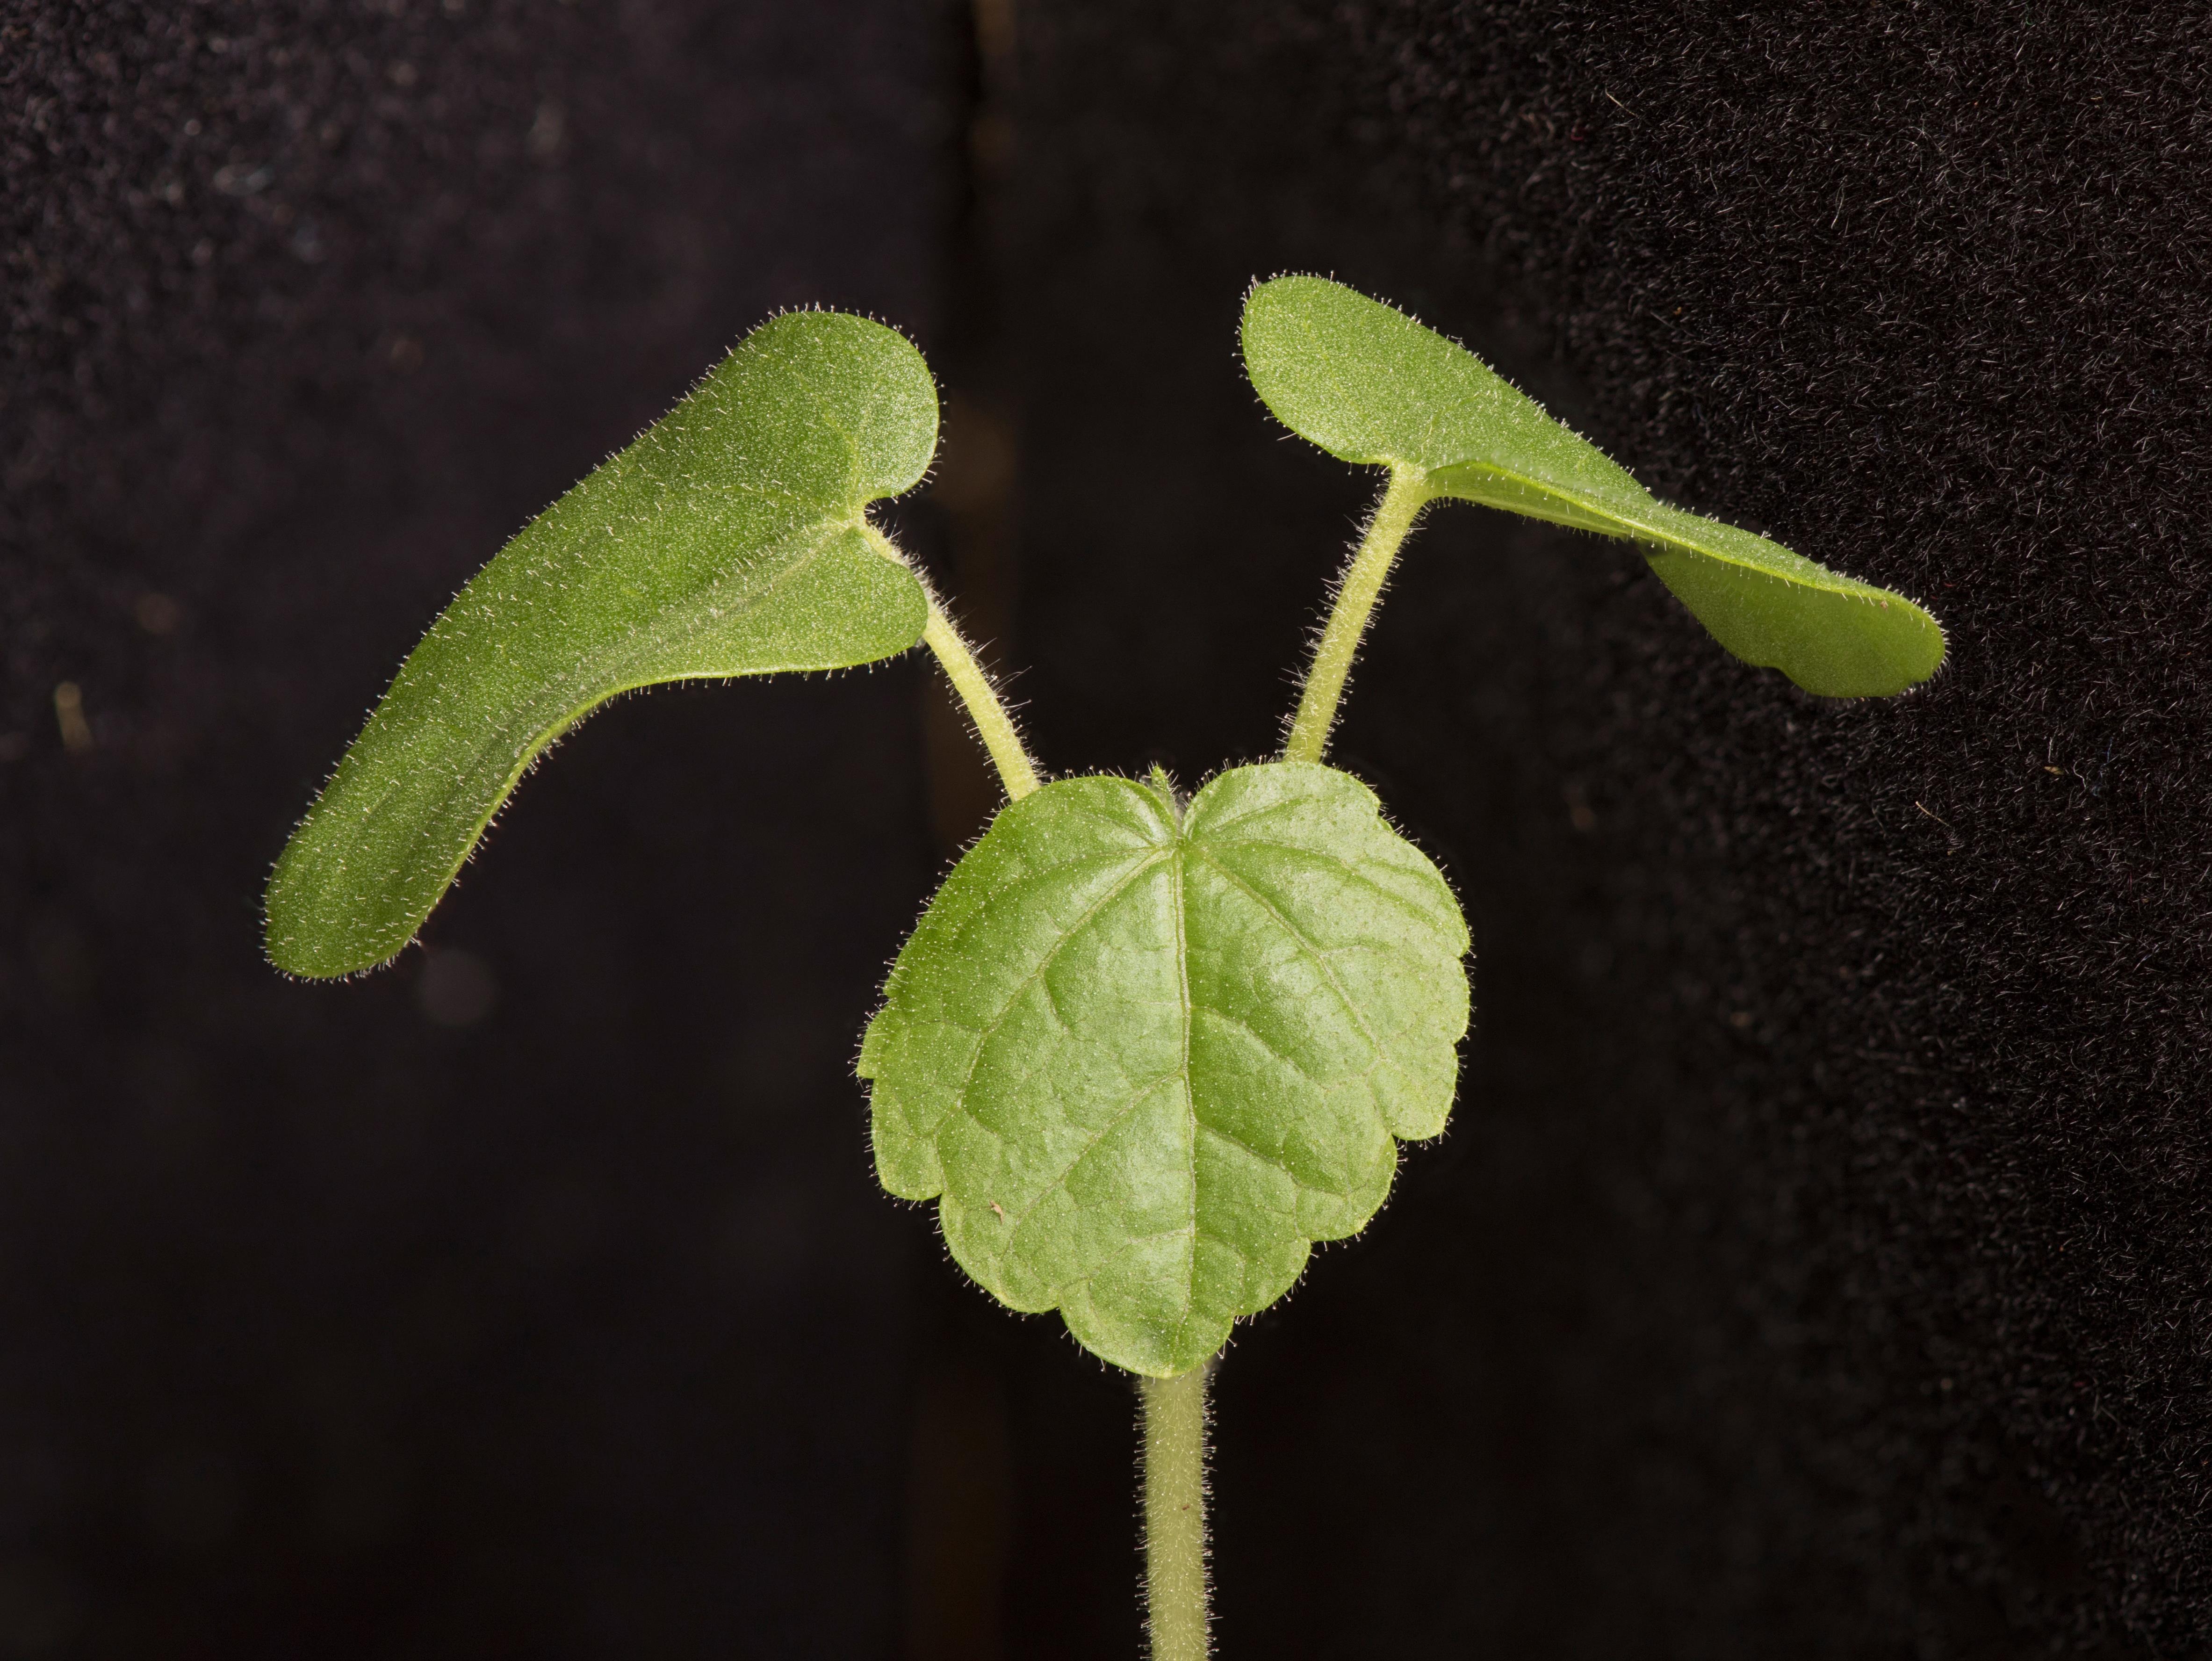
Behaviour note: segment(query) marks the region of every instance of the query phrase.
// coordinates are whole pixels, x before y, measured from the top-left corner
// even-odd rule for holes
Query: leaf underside
[[[869,502],[911,489],[928,466],[938,430],[934,385],[918,352],[896,332],[857,317],[819,312],[785,314],[757,329],[668,416],[599,468],[518,535],[461,593],[414,650],[278,861],[267,896],[267,950],[278,968],[309,977],[340,976],[386,962],[413,937],[524,772],[568,728],[613,696],[660,682],[851,666],[896,654],[917,642],[927,618],[925,593],[864,517]]]
[[[1344,460],[1418,471],[1432,495],[1461,499],[1639,544],[1660,579],[1730,653],[1755,666],[1778,668],[1810,692],[1838,697],[1892,695],[1932,676],[1944,656],[1944,635],[1935,618],[1899,594],[1836,574],[1759,535],[1657,502],[1628,473],[1461,347],[1393,308],[1324,278],[1291,275],[1257,285],[1248,298],[1242,333],[1248,372],[1262,401],[1291,429]]]
[[[1356,1233],[1382,1203],[1395,1170],[1396,1141],[1438,1135],[1450,1107],[1468,1007],[1466,924],[1437,867],[1382,821],[1375,796],[1351,776],[1316,764],[1277,763],[1224,772],[1181,810],[1163,788],[1105,776],[1057,781],[1007,807],[951,875],[899,957],[861,1050],[860,1074],[872,1083],[873,1144],[884,1186],[911,1200],[940,1197],[940,1224],[952,1255],[976,1281],[1018,1311],[1060,1310],[1072,1333],[1096,1354],[1131,1371],[1165,1378],[1199,1366],[1222,1345],[1234,1319],[1261,1311],[1293,1284],[1314,1242]]]

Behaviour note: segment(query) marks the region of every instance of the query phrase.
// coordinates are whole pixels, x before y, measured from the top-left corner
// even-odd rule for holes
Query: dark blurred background
[[[775,307],[821,301],[884,317],[923,343],[947,396],[937,481],[889,515],[1006,667],[1047,766],[1206,771],[1273,748],[1306,630],[1372,484],[1274,430],[1240,378],[1233,327],[1253,275],[1329,271],[1461,337],[1667,494],[1929,600],[1951,627],[1953,664],[1931,688],[1884,705],[1826,704],[1723,657],[1625,550],[1461,508],[1436,516],[1385,607],[1337,750],[1453,877],[1474,926],[1478,1016],[1454,1130],[1407,1157],[1392,1206],[1236,1343],[1219,1377],[1216,1555],[1222,1654],[1940,1658],[2212,1654],[2212,669],[2204,479],[2212,474],[2212,18],[2203,5],[1870,3],[1804,8],[1430,0],[387,0],[0,7],[0,1657],[1132,1656],[1139,1652],[1130,1391],[1047,1319],[1017,1321],[960,1281],[921,1210],[875,1190],[852,1056],[881,970],[946,862],[990,811],[990,783],[925,666],[653,694],[599,714],[541,771],[399,966],[343,986],[285,983],[258,957],[258,890],[289,828],[428,618],[504,539]]]

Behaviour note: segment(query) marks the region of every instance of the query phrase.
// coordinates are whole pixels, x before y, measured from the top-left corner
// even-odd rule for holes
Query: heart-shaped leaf
[[[858,317],[809,311],[781,316],[754,332],[672,412],[572,490],[514,538],[459,595],[408,659],[276,864],[267,897],[267,948],[276,966],[303,976],[340,976],[386,961],[411,939],[520,777],[562,733],[611,697],[659,682],[856,666],[905,651],[922,636],[928,605],[919,581],[865,518],[868,503],[911,489],[929,465],[938,429],[934,385],[918,352],[894,331]]]
[[[1278,763],[1225,771],[1182,808],[1161,785],[1097,776],[1056,782],[1009,806],[954,871],[900,955],[862,1049],[879,1175],[887,1189],[916,1201],[938,1196],[945,1241],[966,1272],[1014,1309],[1060,1309],[1075,1337],[1103,1358],[1141,1374],[1170,1377],[1200,1364],[1224,1342],[1233,1319],[1265,1309],[1300,1273],[1312,1242],[1356,1233],[1382,1203],[1395,1167],[1395,1141],[1440,1133],[1455,1093],[1457,1042],[1468,1026],[1467,928],[1436,867],[1382,822],[1374,795],[1352,776],[1317,764]]]
[[[1284,424],[1341,459],[1416,472],[1430,496],[1453,497],[1641,544],[1660,578],[1730,652],[1755,666],[1778,667],[1807,691],[1831,697],[1889,696],[1929,678],[1942,661],[1945,637],[1935,618],[1899,594],[1831,572],[1763,537],[1656,502],[1632,477],[1458,345],[1393,308],[1326,279],[1293,275],[1258,284],[1248,298],[1242,333],[1248,372],[1258,394]]]

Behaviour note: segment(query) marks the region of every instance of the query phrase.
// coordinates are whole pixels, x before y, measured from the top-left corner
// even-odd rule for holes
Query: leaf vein
[[[1232,870],[1213,857],[1201,844],[1193,843],[1191,848],[1232,885],[1267,912],[1312,960],[1338,998],[1346,1013],[1378,1056],[1382,1048],[1367,1022],[1363,1010],[1357,1005],[1338,979],[1327,955],[1274,903],[1249,885]]]

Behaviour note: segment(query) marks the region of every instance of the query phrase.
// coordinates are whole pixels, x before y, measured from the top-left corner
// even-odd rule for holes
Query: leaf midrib
[[[1298,1189],[1314,1188],[1279,1157],[1252,1146],[1201,1116],[1192,1068],[1191,1042],[1198,1006],[1190,987],[1185,864],[1187,857],[1199,857],[1277,926],[1322,975],[1341,1008],[1369,1046],[1369,1066],[1355,1077],[1370,1080],[1383,1060],[1383,1047],[1321,947],[1273,903],[1180,827],[1175,842],[1145,856],[1062,931],[1031,971],[1011,990],[991,1021],[977,1032],[975,1046],[956,1095],[957,1111],[987,1134],[1000,1139],[969,1106],[975,1076],[985,1051],[1030,988],[1038,984],[1063,950],[1139,879],[1164,861],[1172,867],[1181,1028],[1180,1059],[1175,1069],[1137,1081],[1130,1097],[1073,1152],[1021,1210],[1007,1217],[1006,1244],[1011,1249],[1037,1208],[1065,1187],[1077,1170],[1146,1100],[1160,1089],[1181,1084],[1188,1130],[1188,1222],[1179,1231],[1154,1231],[1146,1239],[1181,1232],[1194,1240],[1206,1234],[1195,1138],[1201,1133],[1217,1137],[1281,1172]],[[1313,1075],[1235,1013],[1207,1005],[1205,1013],[1249,1031],[1262,1047],[1310,1080]],[[1405,902],[1344,861],[1320,855],[1321,859],[1404,910]],[[1194,1259],[1182,1285],[1183,1309],[1176,1330],[1178,1340],[1194,1317],[1197,1280]],[[1260,839],[1238,840],[1310,855],[1316,851]],[[1054,1020],[1066,1027],[1047,987]],[[1087,1274],[1078,1284],[1087,1287],[1097,1276]],[[1322,1187],[1318,1191],[1342,1197],[1337,1190]]]
[[[1623,539],[1694,554],[1747,573],[1844,598],[1875,598],[1872,586],[1836,574],[1801,556],[1790,554],[1810,568],[1808,572],[1786,571],[1751,561],[1639,520],[1589,495],[1480,458],[1470,458],[1428,471],[1431,474],[1455,469],[1471,469],[1546,494],[1594,517],[1604,519],[1622,528],[1614,533]]]

